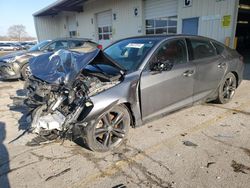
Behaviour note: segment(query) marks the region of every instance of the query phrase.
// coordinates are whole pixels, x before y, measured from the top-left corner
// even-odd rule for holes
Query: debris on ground
[[[250,158],[250,149],[249,149],[242,147],[241,148]]]
[[[234,171],[234,172],[248,174],[244,171],[248,170],[246,171],[250,171],[250,167],[248,167],[240,163],[235,162],[237,161],[232,160],[231,168],[232,167]]]
[[[68,168],[59,173],[54,175],[47,178],[46,179],[45,181],[48,181],[56,177],[58,177],[66,173],[72,169],[70,168]]]
[[[243,123],[240,123],[241,126],[245,127],[247,126]]]
[[[215,162],[208,162],[206,166],[208,168],[213,164],[215,164]]]
[[[203,112],[202,114],[198,114],[198,116],[204,116],[202,117],[206,116]]]
[[[186,146],[195,147],[199,146],[198,145],[190,141],[183,141],[183,144]]]
[[[48,143],[54,141],[58,138],[58,135],[52,134],[48,136],[45,136],[39,135],[34,138],[30,141],[26,143],[26,146],[38,146],[42,144]]]
[[[184,137],[188,134],[186,133],[182,133],[181,136]]]
[[[117,185],[111,188],[124,188],[128,187],[123,184],[118,184],[120,185]]]
[[[214,137],[221,138],[233,138],[233,136],[229,135],[223,135],[219,134]]]
[[[224,124],[220,124],[221,127],[230,127],[232,125]]]

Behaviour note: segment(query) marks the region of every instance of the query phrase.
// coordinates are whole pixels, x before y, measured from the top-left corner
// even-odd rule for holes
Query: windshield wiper
[[[102,71],[104,70],[100,68],[97,64],[93,64],[94,68],[95,67],[102,73],[106,76],[109,77],[111,75],[109,75],[104,71]]]

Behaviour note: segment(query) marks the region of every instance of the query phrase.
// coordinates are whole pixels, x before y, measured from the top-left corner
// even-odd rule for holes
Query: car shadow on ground
[[[3,141],[4,141],[6,136],[5,123],[0,121],[0,187],[3,188],[10,188],[9,179],[8,181],[8,176],[7,176],[10,170],[9,163],[9,155],[6,147],[4,146]]]
[[[29,129],[30,127],[30,122],[27,121],[27,117],[29,114],[28,108],[24,105],[22,104],[24,103],[20,102],[22,100],[17,100],[14,95],[13,102],[10,106],[9,104],[9,109],[12,111],[18,112],[22,114],[21,118],[18,121],[18,129],[21,130],[25,130],[25,131]],[[23,89],[18,89],[16,92],[16,96],[19,97],[25,97],[26,93],[27,92]]]
[[[3,82],[10,82],[10,83],[19,81],[19,79],[6,79],[0,78],[0,81]]]
[[[88,151],[92,151],[88,146],[84,139],[82,138],[78,138],[72,141],[79,146],[84,148],[85,149],[90,150]]]

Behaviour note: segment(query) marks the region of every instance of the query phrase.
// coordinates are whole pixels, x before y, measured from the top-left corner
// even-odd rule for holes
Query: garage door
[[[106,11],[97,14],[97,20],[98,36],[98,40],[99,44],[103,45],[103,47],[104,47],[108,46],[111,42],[112,36],[112,12],[110,11]]]
[[[145,3],[145,12],[146,30],[146,34],[176,34],[177,32],[177,15],[178,1],[176,0],[146,0]]]
[[[76,23],[76,16],[74,15],[72,15],[66,18],[68,18],[68,24],[69,36],[72,37],[76,37],[76,32],[77,28]]]

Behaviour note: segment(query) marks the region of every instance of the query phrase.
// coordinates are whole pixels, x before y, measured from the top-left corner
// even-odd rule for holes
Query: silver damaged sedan
[[[52,138],[68,138],[74,140],[82,139],[93,151],[104,152],[117,148],[126,138],[128,134],[129,127],[137,127],[155,118],[200,101],[204,102],[215,101],[221,104],[229,102],[235,94],[236,89],[242,81],[243,70],[244,66],[242,57],[235,51],[214,40],[196,36],[176,35],[178,36],[146,36],[129,38],[118,41],[102,51],[94,48],[85,53],[63,50],[46,54],[33,58],[30,63],[32,75],[27,82],[28,95],[24,102],[29,108],[31,116],[31,129],[40,136]],[[30,145],[41,144],[33,140]]]

